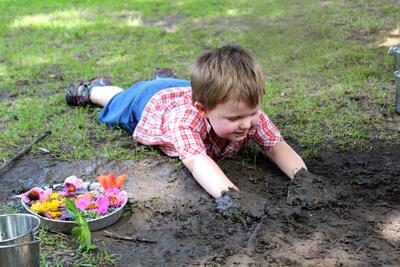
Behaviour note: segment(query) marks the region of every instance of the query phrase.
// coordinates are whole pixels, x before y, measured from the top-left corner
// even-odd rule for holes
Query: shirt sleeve
[[[261,110],[258,124],[254,133],[251,137],[252,140],[257,144],[265,151],[269,150],[270,149],[275,145],[284,140],[279,130],[273,123],[266,114],[262,111]]]
[[[188,158],[195,155],[204,154],[208,154],[202,137],[203,132],[203,136],[206,130],[205,126],[200,117],[191,110],[186,110],[186,112],[180,112],[181,115],[174,118],[169,125],[169,129],[173,144],[178,155],[181,160]]]

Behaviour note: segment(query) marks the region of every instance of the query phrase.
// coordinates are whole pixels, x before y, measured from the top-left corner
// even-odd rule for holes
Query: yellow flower
[[[31,210],[35,212],[36,213],[44,213],[45,211],[43,210],[42,203],[38,202],[35,202],[35,203],[31,205]]]
[[[48,212],[56,212],[58,211],[61,204],[62,204],[62,200],[54,199],[55,200],[51,200],[42,202],[36,202],[31,206],[31,210],[35,212],[36,213],[42,214]]]
[[[62,213],[59,211],[49,211],[48,214],[53,218],[57,218],[61,217]]]
[[[54,200],[52,200],[48,202],[44,202],[47,203],[46,211],[57,211],[60,205],[61,205],[61,201],[56,199]]]
[[[54,192],[50,194],[50,199],[58,199],[60,196],[60,194],[56,192]]]

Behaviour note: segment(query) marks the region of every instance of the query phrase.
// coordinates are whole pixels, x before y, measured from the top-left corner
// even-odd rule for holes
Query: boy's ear
[[[201,103],[196,101],[194,104],[195,108],[199,111],[200,115],[204,118],[208,118],[206,110],[206,107]]]

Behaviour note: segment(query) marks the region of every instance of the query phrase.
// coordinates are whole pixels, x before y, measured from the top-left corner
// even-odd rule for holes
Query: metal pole
[[[400,114],[400,70],[398,70],[394,73],[396,77],[395,88],[396,92],[396,96],[395,109],[396,113]]]

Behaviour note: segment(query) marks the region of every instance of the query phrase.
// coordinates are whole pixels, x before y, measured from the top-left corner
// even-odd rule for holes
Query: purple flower
[[[59,219],[60,220],[65,220],[69,219],[69,215],[67,210],[64,210],[61,215]]]
[[[42,200],[44,191],[43,189],[38,187],[35,187],[26,192],[18,195],[15,195],[15,197],[20,198],[24,201],[23,202],[28,204],[29,203],[32,201]]]
[[[73,193],[77,190],[81,188],[83,185],[83,180],[78,178],[74,175],[67,177],[64,182],[64,191],[65,195],[68,195]]]
[[[102,215],[106,214],[108,212],[109,202],[108,197],[106,196],[100,196],[96,201],[97,205],[97,209],[93,211],[95,212]]]

